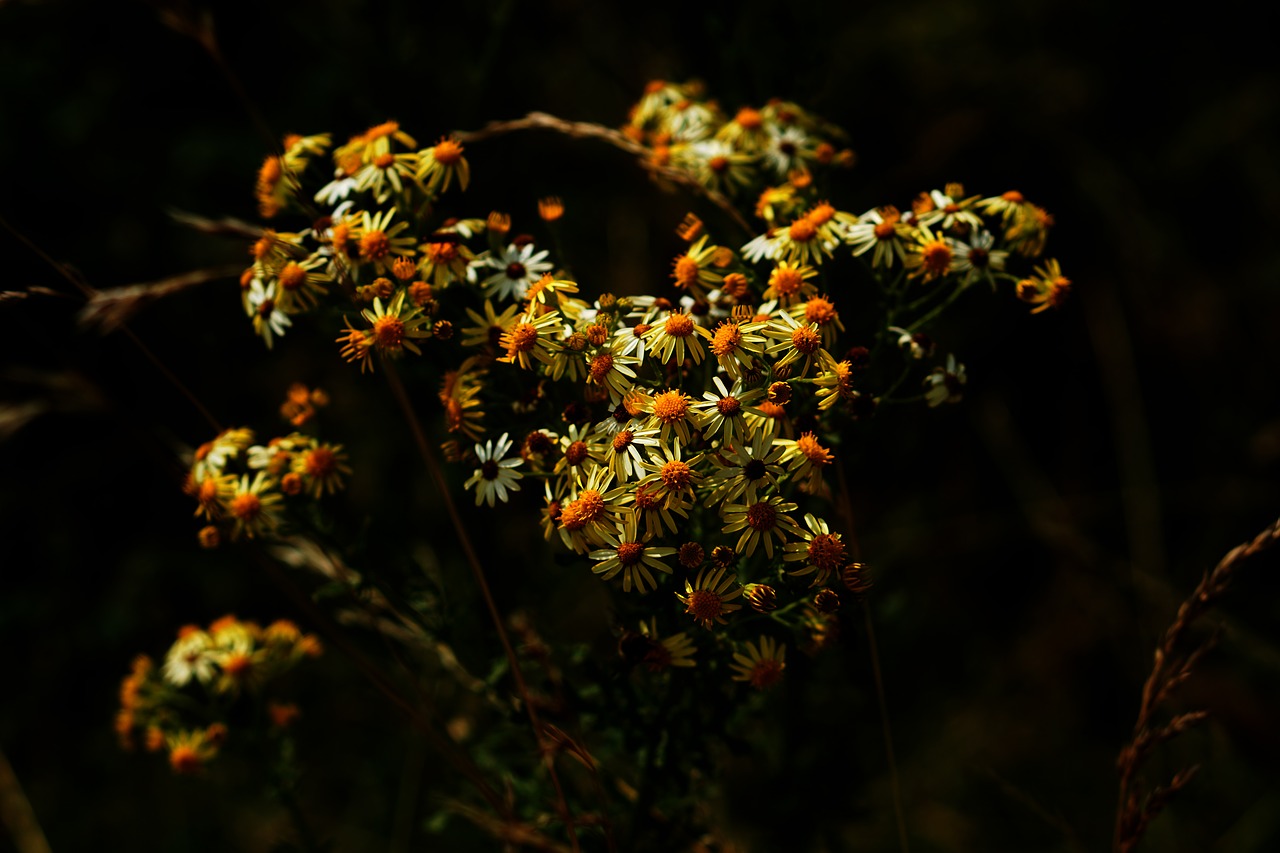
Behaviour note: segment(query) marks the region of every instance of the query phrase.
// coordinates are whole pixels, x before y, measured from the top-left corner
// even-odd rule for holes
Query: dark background
[[[738,3],[704,7],[590,3],[363,3],[318,0],[218,7],[214,16],[226,64],[273,133],[331,131],[339,139],[395,117],[422,142],[535,110],[617,126],[649,78],[701,78],[729,110],[782,95],[847,128],[859,163],[831,189],[839,207],[857,212],[957,180],[984,196],[1016,187],[1057,217],[1049,248],[1077,287],[1063,310],[1033,317],[1008,294],[965,298],[936,335],[969,366],[966,402],[941,410],[888,411],[846,448],[863,552],[878,581],[872,600],[913,851],[1105,849],[1114,813],[1116,752],[1128,737],[1156,637],[1206,567],[1271,521],[1280,507],[1280,413],[1275,335],[1280,309],[1280,83],[1269,36],[1245,8],[1218,3],[1195,19],[1101,2]],[[279,808],[261,800],[251,770],[233,762],[207,780],[173,780],[158,758],[119,753],[110,730],[117,683],[136,652],[162,653],[177,626],[230,612],[262,620],[301,614],[251,562],[199,551],[175,453],[211,437],[199,415],[125,337],[78,330],[72,289],[10,234],[0,233],[3,290],[48,287],[68,294],[2,302],[4,423],[0,433],[0,639],[10,662],[0,688],[0,741],[55,849],[265,849],[288,832]],[[251,183],[268,144],[220,67],[146,3],[0,1],[0,217],[100,289],[245,259],[243,245],[187,230],[166,216],[169,208],[256,221]],[[270,428],[284,388],[294,379],[324,386],[337,399],[324,427],[350,448],[361,472],[340,504],[351,519],[372,512],[374,537],[410,525],[432,544],[444,576],[456,576],[461,637],[472,594],[384,386],[343,366],[325,328],[303,321],[269,354],[251,334],[231,283],[213,283],[150,306],[132,324],[138,335],[222,421]],[[756,849],[892,850],[896,839],[864,633],[855,625],[840,648],[764,706],[752,756],[739,756],[718,808],[724,826]],[[1215,616],[1224,641],[1179,694],[1176,708],[1211,708],[1213,720],[1157,755],[1155,774],[1202,762],[1202,774],[1154,826],[1146,849],[1255,851],[1280,844],[1276,559],[1254,560]],[[623,155],[594,143],[529,133],[469,146],[475,181],[461,212],[479,216],[499,205],[533,230],[537,196],[566,198],[565,250],[585,291],[643,292],[662,282],[678,246],[670,230],[695,200],[659,192]],[[424,845],[400,803],[407,776],[432,776],[434,759],[336,651],[302,679],[303,803],[340,850]],[[484,550],[504,609],[530,603],[552,643],[592,623],[546,592],[535,532],[518,523]],[[475,661],[497,652],[477,621]],[[495,517],[466,511],[477,528]]]

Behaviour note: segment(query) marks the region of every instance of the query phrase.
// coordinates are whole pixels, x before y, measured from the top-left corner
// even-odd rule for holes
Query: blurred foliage
[[[874,616],[913,851],[1102,849],[1111,835],[1117,751],[1129,734],[1156,635],[1204,567],[1274,518],[1280,503],[1280,398],[1275,329],[1280,321],[1280,76],[1266,29],[1229,4],[1197,18],[1106,3],[916,0],[870,6],[749,2],[680,7],[582,2],[429,4],[319,0],[217,7],[213,15],[226,63],[272,131],[353,133],[392,116],[424,139],[534,110],[615,125],[650,77],[700,78],[728,105],[792,98],[847,129],[860,160],[839,189],[843,208],[859,210],[959,179],[977,193],[1018,188],[1056,215],[1051,253],[1068,261],[1077,296],[1062,312],[1031,318],[1013,299],[964,301],[939,336],[968,362],[967,402],[917,419],[886,411],[845,451],[864,558],[875,567]],[[6,301],[0,400],[35,419],[0,430],[0,638],[12,651],[0,740],[55,849],[268,850],[292,835],[249,765],[221,765],[209,779],[173,779],[158,762],[119,753],[110,730],[117,683],[137,651],[161,652],[178,625],[234,612],[246,618],[304,617],[258,567],[196,549],[175,453],[210,437],[198,415],[124,337],[78,332],[70,296]],[[268,146],[226,77],[194,41],[163,25],[155,3],[0,2],[0,215],[99,289],[244,259],[243,245],[181,228],[167,209],[254,220],[253,176]],[[202,286],[148,308],[132,326],[223,421],[266,423],[292,380],[325,387],[336,401],[326,426],[370,472],[406,472],[401,480],[356,480],[343,506],[390,579],[433,564],[446,591],[455,647],[471,666],[492,658],[494,639],[386,391],[334,359],[317,363],[288,345],[264,352],[227,283]],[[757,849],[894,850],[897,840],[863,624],[851,615],[837,653],[796,667],[786,689],[741,721],[708,804],[730,836]],[[1247,570],[1221,614],[1226,640],[1179,695],[1179,706],[1211,708],[1212,722],[1161,752],[1155,772],[1202,761],[1204,772],[1153,827],[1146,849],[1254,851],[1280,845],[1277,781],[1280,639],[1273,555]],[[420,825],[458,782],[340,653],[301,678],[300,801],[334,849],[488,849],[495,845],[456,817],[433,843]],[[530,133],[474,145],[472,209],[502,205],[528,223],[542,194],[566,199],[565,249],[585,287],[635,293],[665,277],[688,198],[659,193],[621,153],[586,142]],[[604,598],[544,580],[554,568],[535,528],[519,519],[481,542],[502,609],[526,608],[553,649],[602,634]],[[14,238],[0,233],[6,290],[69,287]],[[416,524],[436,552],[426,557],[379,550],[380,532]],[[371,655],[387,652],[376,636],[354,634]],[[493,517],[466,511],[478,530]]]

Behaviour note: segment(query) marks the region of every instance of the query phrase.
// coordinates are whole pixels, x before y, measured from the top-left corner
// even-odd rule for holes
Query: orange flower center
[[[305,454],[304,459],[304,470],[310,476],[317,479],[322,479],[334,473],[337,465],[337,459],[335,454],[330,448],[318,447]]]
[[[730,417],[738,413],[741,409],[741,403],[736,397],[729,395],[716,401],[716,410],[723,416]]]
[[[692,478],[692,472],[687,464],[679,460],[668,460],[660,470],[660,478],[669,491],[679,491],[688,487]]]
[[[666,391],[654,396],[653,414],[665,424],[675,423],[685,418],[689,407],[689,399],[679,391]]]
[[[949,271],[953,253],[951,247],[943,240],[939,239],[927,242],[921,252],[922,266],[930,277],[942,275]]]
[[[212,504],[215,500],[217,496],[217,482],[212,478],[205,478],[199,486],[198,499],[202,504]]]
[[[820,347],[821,337],[818,331],[808,326],[804,326],[793,330],[791,337],[792,343],[796,350],[805,355],[810,355]]]
[[[773,272],[770,278],[770,285],[780,296],[792,296],[801,290],[804,284],[804,279],[799,269],[788,267],[777,267]]]
[[[893,238],[896,233],[896,221],[885,220],[875,225],[874,230],[874,236],[879,240],[885,240]]]
[[[384,170],[392,166],[395,161],[395,157],[390,153],[383,153],[375,156],[373,163],[376,167]]]
[[[830,221],[835,215],[836,211],[834,207],[828,203],[823,202],[819,204],[807,214],[807,218],[815,225],[820,226]]]
[[[533,349],[538,339],[538,331],[532,324],[523,322],[516,325],[509,333],[510,342],[510,349],[521,352],[527,352]]]
[[[279,275],[279,282],[282,288],[289,290],[294,290],[303,284],[306,278],[306,272],[297,262],[289,262],[281,271]]]
[[[202,763],[196,750],[189,746],[181,745],[173,748],[169,757],[170,766],[176,774],[190,774],[199,769]]]
[[[1011,190],[1002,194],[1001,198],[1005,201],[1014,204],[1020,204],[1024,202],[1024,196],[1019,191]]]
[[[630,566],[635,564],[640,561],[644,551],[644,545],[636,542],[624,542],[617,545],[616,552],[620,563],[624,566]]]
[[[725,357],[733,353],[742,341],[742,334],[737,324],[726,321],[717,328],[710,344],[711,351],[718,357]]]
[[[588,448],[585,442],[580,440],[572,442],[565,452],[565,458],[570,466],[578,466],[588,457]]]
[[[708,161],[708,167],[713,171],[717,173],[723,173],[729,168],[729,159],[724,156],[720,155],[712,158]]]
[[[762,117],[759,111],[751,108],[742,108],[738,113],[734,121],[743,128],[749,130],[758,130],[762,125]]]
[[[641,486],[637,488],[634,497],[634,501],[636,509],[642,511],[657,508],[660,504],[660,498],[655,494],[646,486]]]
[[[769,531],[775,526],[777,513],[773,506],[765,502],[759,502],[748,507],[746,513],[746,519],[749,526],[758,531]]]
[[[592,381],[599,383],[603,382],[613,368],[614,364],[614,360],[612,355],[608,353],[602,353],[592,358],[589,369],[589,374]]]
[[[771,659],[762,659],[755,663],[750,674],[750,682],[755,689],[762,690],[774,686],[781,680],[784,667],[783,662]]]
[[[630,430],[623,429],[612,439],[612,446],[615,452],[620,453],[626,450],[633,443],[634,433]]]
[[[401,346],[405,333],[405,324],[397,317],[388,315],[376,319],[373,327],[374,341],[377,346],[384,349],[396,349]]]
[[[801,242],[805,242],[814,238],[817,233],[817,226],[810,220],[806,218],[801,218],[792,223],[789,229],[789,236],[794,241]]]
[[[688,315],[680,313],[673,313],[666,320],[664,326],[665,333],[670,336],[677,337],[684,337],[690,335],[694,329],[694,322]]]
[[[243,493],[234,497],[230,506],[231,515],[242,521],[252,521],[261,513],[261,502],[258,496],[252,493]]]
[[[698,263],[688,255],[680,256],[675,262],[672,275],[677,285],[682,288],[689,288],[698,280],[699,268]]]
[[[441,263],[446,264],[456,259],[458,255],[458,250],[455,244],[448,242],[427,243],[425,249],[428,259],[434,263]]]
[[[796,443],[796,448],[811,462],[817,465],[829,464],[834,458],[830,451],[822,446],[811,431],[800,436]]]
[[[224,671],[229,675],[235,678],[239,679],[247,676],[253,665],[252,661],[248,655],[243,653],[237,653],[226,659],[222,666]]]
[[[433,148],[433,155],[436,162],[446,166],[452,166],[459,162],[462,158],[463,147],[457,142],[451,139],[444,139]]]
[[[808,548],[808,560],[822,572],[832,572],[840,569],[845,557],[845,547],[838,534],[818,534],[813,537]]]
[[[771,419],[777,419],[785,416],[785,408],[781,405],[767,400],[761,402],[758,406],[761,413],[765,416]]]
[[[694,591],[688,595],[686,603],[686,611],[702,622],[710,621],[721,615],[723,611],[723,602],[720,595],[710,590],[701,589]]]
[[[360,241],[360,253],[362,257],[372,260],[379,260],[385,257],[390,252],[391,246],[390,240],[384,232],[379,230],[373,230],[364,234]]]

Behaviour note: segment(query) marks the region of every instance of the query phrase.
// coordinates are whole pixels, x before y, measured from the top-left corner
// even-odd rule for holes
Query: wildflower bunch
[[[343,446],[324,442],[298,430],[257,445],[255,433],[246,427],[226,430],[194,451],[183,490],[198,503],[194,514],[207,522],[198,535],[201,545],[211,549],[226,539],[252,539],[276,532],[293,506],[301,502],[316,501],[343,488],[351,472]],[[280,411],[293,424],[300,425],[311,419],[317,405],[327,405],[328,397],[322,390],[308,391],[304,386],[294,385]]]
[[[159,666],[147,655],[138,656],[120,686],[120,706],[114,727],[123,748],[134,749],[140,738],[147,751],[166,751],[172,771],[181,774],[194,773],[208,764],[241,726],[244,715],[231,716],[239,701],[252,702],[264,710],[270,732],[282,733],[300,713],[297,705],[280,701],[279,682],[303,659],[320,656],[323,647],[315,636],[303,633],[294,623],[281,619],[265,627],[227,615],[202,628],[193,624],[183,627]]]

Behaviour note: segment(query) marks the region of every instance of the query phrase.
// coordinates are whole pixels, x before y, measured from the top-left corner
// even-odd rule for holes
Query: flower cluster
[[[268,346],[302,313],[327,300],[343,307],[340,355],[367,370],[379,359],[429,353],[443,373],[438,390],[450,458],[472,472],[462,485],[489,507],[540,492],[543,531],[626,596],[651,596],[638,605],[648,664],[693,665],[698,646],[681,631],[660,640],[656,621],[679,613],[723,651],[735,678],[762,689],[778,681],[786,649],[771,636],[737,629],[765,613],[813,650],[833,639],[840,592],[859,594],[867,585],[847,540],[827,519],[834,504],[827,477],[837,466],[842,423],[869,417],[885,402],[919,402],[931,407],[960,400],[967,376],[953,354],[939,355],[926,329],[977,282],[1007,290],[1039,311],[1063,303],[1071,284],[1051,258],[1027,274],[1014,269],[1041,256],[1054,218],[1017,192],[969,195],[959,183],[919,193],[908,205],[845,211],[821,195],[813,167],[852,163],[852,153],[835,147],[841,133],[792,103],[776,101],[726,117],[696,86],[653,82],[633,109],[625,133],[659,165],[691,172],[706,187],[734,197],[752,192],[761,229],[743,241],[722,239],[692,213],[675,229],[683,248],[671,259],[668,287],[656,293],[590,296],[532,235],[512,235],[512,216],[443,217],[440,196],[452,186],[465,190],[472,173],[456,138],[422,150],[394,121],[375,126],[333,151],[333,179],[311,194],[300,177],[329,146],[329,135],[293,138],[276,182],[258,176],[263,211],[305,210],[312,224],[295,232],[266,231],[251,249],[253,264],[242,277],[244,306]],[[204,516],[246,538],[275,528],[284,496],[331,492],[348,472],[340,450],[296,433],[258,447],[247,430],[229,430],[197,452],[189,483]],[[566,215],[563,200],[541,200],[540,215],[548,224]],[[853,336],[846,328],[849,303],[861,306]],[[882,312],[864,317],[864,287]]]
[[[167,751],[171,768],[177,773],[194,773],[213,759],[230,736],[229,713],[236,700],[244,696],[264,705],[272,731],[286,730],[300,712],[296,705],[274,699],[279,680],[303,659],[320,655],[323,648],[316,637],[302,633],[294,623],[282,619],[265,627],[227,615],[203,629],[194,625],[184,626],[159,667],[147,655],[137,657],[120,687],[120,706],[114,726],[123,747],[133,749],[140,735],[147,751]]]
[[[283,522],[289,502],[317,500],[344,487],[344,478],[352,473],[342,446],[326,443],[299,431],[273,438],[264,445],[257,444],[254,432],[246,427],[225,430],[195,450],[185,483],[185,492],[197,501],[196,516],[208,522],[198,535],[203,547],[217,547],[225,536],[251,539],[276,531]],[[292,423],[301,424],[312,418],[316,407],[328,401],[323,392],[308,392],[303,386],[294,386],[281,411]]]

